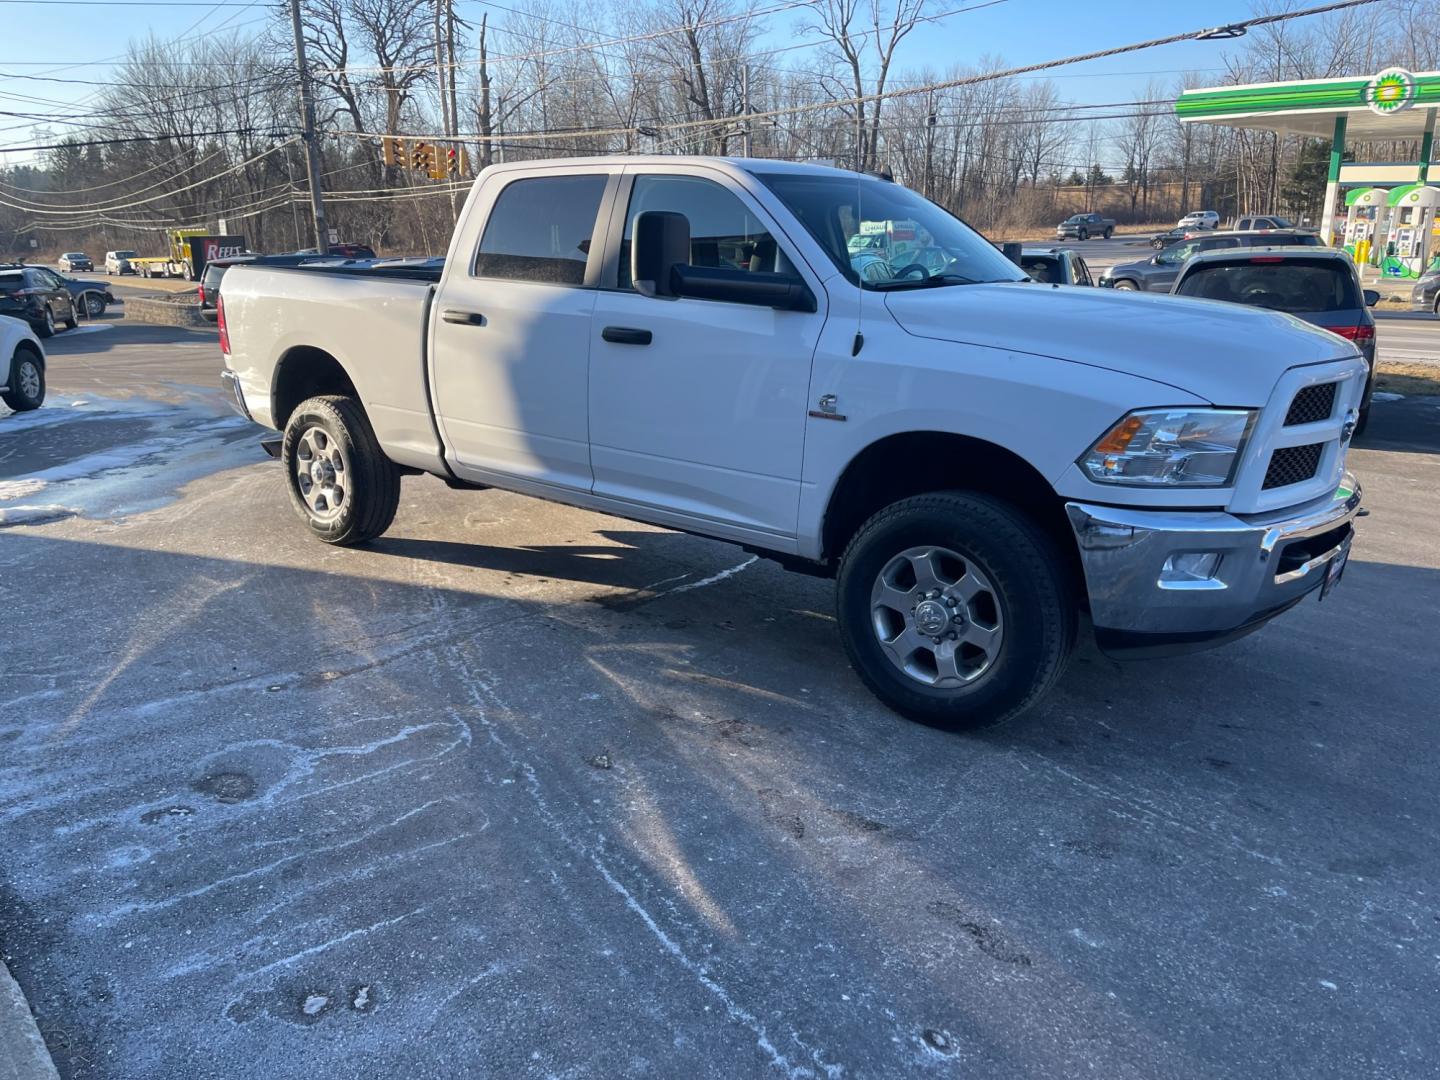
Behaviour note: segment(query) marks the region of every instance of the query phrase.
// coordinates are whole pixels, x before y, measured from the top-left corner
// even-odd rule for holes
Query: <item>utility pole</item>
[[[750,88],[750,65],[746,62],[741,69],[742,109],[744,118],[743,127],[743,157],[748,158],[753,157]]]
[[[449,83],[446,70],[445,19],[445,0],[434,0],[434,15],[433,19],[437,84],[441,114],[442,133],[448,137],[459,129],[451,127]],[[452,224],[458,223],[458,206],[455,189],[451,188],[448,196],[452,212]],[[445,183],[449,184],[450,178],[447,171]],[[437,162],[441,159],[437,151]]]
[[[315,128],[315,114],[313,96],[306,56],[300,9],[300,0],[290,0],[291,17],[299,79],[302,117],[302,138],[306,151],[306,161],[317,253],[325,254],[329,249],[328,234],[325,223],[321,182],[321,164]]]

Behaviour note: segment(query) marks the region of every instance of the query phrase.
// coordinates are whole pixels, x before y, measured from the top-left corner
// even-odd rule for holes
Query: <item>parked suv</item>
[[[28,411],[41,407],[45,398],[46,360],[42,346],[28,325],[19,319],[0,317],[0,401],[16,412]]]
[[[1218,212],[1211,210],[1190,212],[1177,221],[1177,228],[1186,229],[1214,229],[1218,227],[1219,219]]]
[[[1341,336],[1358,346],[1370,369],[1356,419],[1356,434],[1361,433],[1368,424],[1376,361],[1376,323],[1370,309],[1380,298],[1378,291],[1363,289],[1354,263],[1343,250],[1304,246],[1291,248],[1237,249],[1206,252],[1193,257],[1185,264],[1171,291],[1175,295],[1228,302],[1282,311]]]
[[[131,262],[139,257],[135,250],[122,250],[108,251],[105,256],[104,273],[108,275],[120,275],[137,272]]]
[[[262,256],[256,255],[242,255],[209,260],[206,265],[198,292],[200,314],[202,318],[212,322],[216,320],[216,306],[220,293],[221,282],[227,270],[234,265],[253,261]]]
[[[1107,268],[1101,276],[1100,285],[1121,290],[1168,292],[1188,259],[1201,252],[1251,246],[1320,245],[1318,235],[1307,233],[1264,233],[1227,231],[1206,233],[1169,246],[1148,259]]]
[[[1411,291],[1410,304],[1412,310],[1428,311],[1440,316],[1440,268],[1431,267],[1417,280]]]
[[[57,263],[59,270],[68,273],[78,271],[93,271],[93,261],[88,255],[82,252],[63,253]]]
[[[78,325],[75,307],[70,293],[58,276],[42,268],[13,264],[8,266],[0,266],[0,314],[26,320],[40,338],[48,338],[55,333],[57,323],[62,323],[71,330]]]

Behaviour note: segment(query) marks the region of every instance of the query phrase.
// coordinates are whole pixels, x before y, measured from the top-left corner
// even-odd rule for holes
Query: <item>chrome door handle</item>
[[[442,318],[445,322],[475,326],[486,326],[486,320],[482,313],[450,309],[442,311]]]

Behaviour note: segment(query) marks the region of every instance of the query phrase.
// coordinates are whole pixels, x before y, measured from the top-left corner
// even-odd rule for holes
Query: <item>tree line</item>
[[[1109,102],[1073,102],[1059,79],[1003,76],[1005,40],[991,41],[980,60],[943,69],[906,66],[916,42],[935,26],[964,27],[965,10],[933,0],[648,0],[621,7],[592,0],[520,0],[462,19],[451,0],[302,0],[302,25],[316,92],[328,220],[345,241],[365,242],[389,253],[444,253],[457,200],[449,186],[382,158],[385,134],[429,135],[466,150],[472,173],[490,163],[589,153],[735,154],[817,161],[893,175],[997,238],[1042,228],[1068,213],[1097,208],[1125,223],[1159,223],[1201,207],[1222,213],[1277,212],[1318,221],[1329,152],[1328,141],[1177,122],[1172,102],[1185,87],[1367,74],[1393,64],[1426,71],[1440,67],[1440,0],[1397,0],[1261,27],[1214,49],[1217,69],[1152,79]],[[224,225],[260,251],[309,246],[304,160],[298,141],[297,73],[289,19],[282,12],[253,34],[135,41],[91,103],[41,118],[35,141],[47,146],[31,164],[0,170],[0,234],[14,251],[160,247],[167,227]],[[1418,146],[1354,147],[1363,160],[1414,160]]]

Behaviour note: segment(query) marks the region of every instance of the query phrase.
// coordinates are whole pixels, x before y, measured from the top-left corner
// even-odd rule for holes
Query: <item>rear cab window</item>
[[[1179,285],[1178,295],[1215,300],[1298,313],[1319,313],[1361,308],[1363,304],[1350,268],[1338,260],[1256,255],[1250,259],[1196,266]]]
[[[504,187],[491,208],[472,268],[472,276],[575,287],[584,286],[599,211],[609,178],[605,173],[527,177],[514,180]]]

